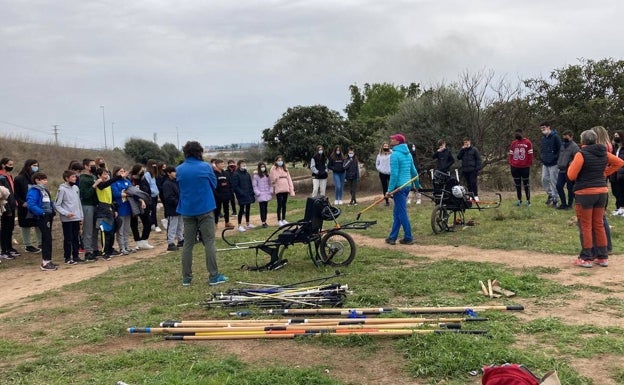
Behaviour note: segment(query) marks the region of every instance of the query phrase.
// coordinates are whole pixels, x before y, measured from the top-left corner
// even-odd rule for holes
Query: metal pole
[[[112,143],[112,148],[115,149],[115,145],[114,132],[114,128],[115,122],[111,122],[111,127]]]
[[[104,135],[104,144],[106,150],[107,148],[107,140],[106,131],[105,114],[105,108],[104,106],[100,106],[100,107],[102,110],[103,127]]]
[[[55,139],[55,145],[58,146],[58,128],[56,128],[60,125],[53,125],[53,131]]]

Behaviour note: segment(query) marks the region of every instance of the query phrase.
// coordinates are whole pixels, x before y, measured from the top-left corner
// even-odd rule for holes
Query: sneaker
[[[515,206],[519,206],[518,207],[522,205],[522,201],[521,200],[517,200],[515,204]]]
[[[86,261],[86,260],[79,257],[77,258],[75,258],[74,261],[78,263],[85,263]]]
[[[98,260],[98,257],[93,253],[86,253],[85,256],[85,260],[88,262],[93,262]]]
[[[184,240],[180,241],[178,241],[177,247],[180,248],[182,248],[184,245]]]
[[[596,264],[602,267],[608,267],[608,259],[606,258],[596,258],[594,261]]]
[[[577,258],[573,263],[573,265],[586,268],[590,268],[594,265],[593,264],[592,260],[586,260],[579,258]]]
[[[417,205],[420,205],[422,203],[421,199],[417,199],[416,202]]]
[[[160,227],[156,226],[155,226],[153,230],[154,231],[157,233],[163,232],[162,231],[162,229]]]
[[[338,205],[339,203],[338,204],[339,201],[338,200],[334,200],[334,205]]]
[[[263,223],[262,224],[262,228],[267,228],[268,226],[269,225],[265,222]]]
[[[385,241],[385,243],[392,245],[396,245],[396,240],[390,238],[386,238]]]
[[[408,199],[407,202],[408,205],[411,204],[411,199]]]
[[[527,201],[526,204],[527,207],[530,207],[531,205],[530,201]]]
[[[209,279],[209,285],[213,286],[216,285],[227,282],[229,278],[219,273],[218,275],[214,277]]]
[[[149,244],[147,240],[144,240],[143,247],[145,249],[152,249],[156,246],[154,246],[150,244]]]
[[[178,248],[177,247],[175,244],[171,243],[172,244],[168,244],[167,251],[177,251]]]
[[[102,254],[102,259],[107,260],[105,261],[110,261],[112,259],[111,255],[110,255],[106,253]]]
[[[229,222],[228,222],[226,223],[225,224],[225,228],[231,229],[235,228],[235,225]]]
[[[65,260],[65,264],[72,265],[74,265],[78,263],[72,259],[68,259],[70,260]]]
[[[545,203],[547,205],[551,205],[553,201],[553,198],[550,196],[549,195]]]
[[[555,208],[558,210],[566,210],[570,207],[569,206],[562,204],[558,206]]]
[[[248,229],[252,229],[256,227],[255,225],[251,224],[247,224],[246,227]]]
[[[191,285],[192,278],[183,278],[182,282],[182,286],[183,286],[187,287]]]
[[[245,232],[246,230],[247,229],[243,226],[241,224],[238,228],[238,231],[241,232]]]
[[[122,249],[120,252],[121,254],[125,256],[125,255],[129,255],[130,253],[131,252],[127,249]]]
[[[40,266],[40,269],[43,271],[53,271],[58,269],[59,268],[50,261],[43,261]]]
[[[284,219],[282,221],[283,225],[286,225],[290,223]]]
[[[401,239],[400,241],[399,239],[399,243],[405,245],[411,245],[415,243],[414,240]]]
[[[37,253],[41,251],[42,250],[38,248],[33,246],[26,246],[25,250],[27,251],[25,252],[36,253]]]
[[[15,249],[10,249],[9,252],[9,254],[15,257],[21,256],[21,254]]]
[[[168,219],[164,218],[161,221],[161,223],[164,229],[166,230],[168,227]]]
[[[116,256],[120,255],[120,252],[114,249],[113,249],[110,254],[110,256]]]
[[[0,254],[0,259],[12,260],[16,258],[10,254],[11,253],[7,253],[9,252]]]
[[[282,220],[278,220],[278,226],[280,227],[284,225],[283,221]]]
[[[478,196],[474,196],[474,200],[475,202],[479,202],[479,197]]]
[[[343,205],[343,201],[342,200],[338,200],[338,205]]]

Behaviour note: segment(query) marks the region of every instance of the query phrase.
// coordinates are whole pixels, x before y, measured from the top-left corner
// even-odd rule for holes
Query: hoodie
[[[69,185],[66,183],[62,183],[59,187],[55,202],[55,209],[60,215],[61,222],[81,221],[84,217],[80,198],[79,187],[75,185]],[[73,213],[72,218],[68,217],[69,213]]]

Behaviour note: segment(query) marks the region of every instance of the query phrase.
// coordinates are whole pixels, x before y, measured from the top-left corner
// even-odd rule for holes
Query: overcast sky
[[[261,130],[272,126],[290,106],[323,104],[342,113],[349,100],[348,85],[381,82],[430,85],[457,80],[460,72],[490,69],[511,80],[548,76],[551,70],[578,63],[578,58],[600,59],[605,58],[624,59],[622,4],[615,0],[578,1],[428,0],[344,0],[180,1],[0,0],[0,129],[3,133],[53,141],[53,125],[57,125],[59,142],[84,147],[102,147],[114,145],[121,146],[130,136],[153,140],[156,132],[158,143],[184,144],[188,140],[198,140],[206,145],[261,141]]]

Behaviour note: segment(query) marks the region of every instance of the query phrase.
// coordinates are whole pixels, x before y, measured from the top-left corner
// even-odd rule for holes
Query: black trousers
[[[15,227],[15,216],[4,213],[0,218],[0,246],[2,253],[6,253],[13,248],[12,243],[14,227]]]

